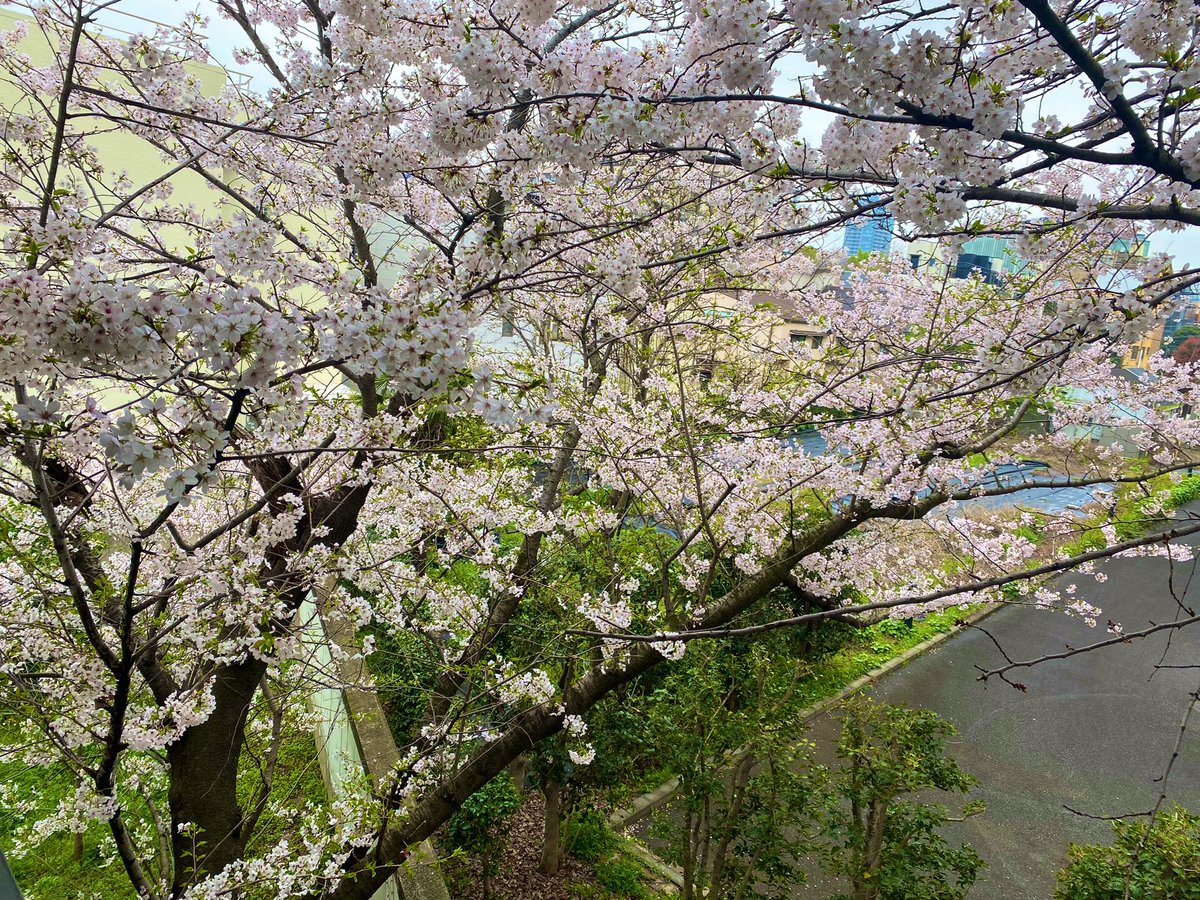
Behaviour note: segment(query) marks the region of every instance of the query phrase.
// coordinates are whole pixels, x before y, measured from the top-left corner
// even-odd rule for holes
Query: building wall
[[[140,138],[125,131],[114,130],[101,119],[89,120],[72,121],[71,127],[77,131],[89,129],[91,120],[97,133],[88,136],[88,142],[95,150],[106,183],[114,182],[116,173],[127,171],[135,187],[147,183],[167,172],[170,166],[163,161],[159,150]],[[49,66],[56,60],[51,42],[55,36],[43,33],[32,17],[9,11],[0,11],[0,30],[11,31],[19,22],[28,25],[28,34],[18,45],[35,66]],[[200,208],[219,208],[221,197],[197,174],[185,171],[172,176],[173,201],[186,203],[191,202]],[[221,67],[188,61],[185,65],[188,76],[195,79],[196,86],[205,96],[216,96],[228,82],[225,71]],[[5,77],[0,76],[0,106],[6,114],[46,115],[33,107],[21,88]]]
[[[1130,345],[1126,351],[1121,363],[1124,368],[1145,368],[1148,361],[1161,353],[1164,333],[1164,323],[1160,322],[1135,343]]]
[[[937,241],[925,239],[920,239],[903,244],[902,252],[913,269],[919,269],[936,278],[945,277],[949,269],[945,259],[943,249]]]
[[[1150,242],[1147,235],[1142,233],[1138,233],[1131,239],[1119,238],[1113,241],[1106,254],[1108,264],[1117,267],[1125,266],[1132,260],[1139,258],[1143,259],[1148,257],[1150,249]]]
[[[849,257],[861,253],[878,253],[887,254],[891,246],[893,235],[894,221],[892,217],[882,210],[873,210],[866,212],[851,224],[847,224],[844,230],[843,249]]]

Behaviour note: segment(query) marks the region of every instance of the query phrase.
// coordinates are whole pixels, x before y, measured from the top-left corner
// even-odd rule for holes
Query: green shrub
[[[1037,543],[1042,539],[1043,535],[1041,531],[1034,527],[1029,525],[1021,525],[1013,529],[1013,534],[1024,538],[1032,543]]]
[[[521,806],[521,796],[509,775],[503,772],[470,796],[450,819],[448,825],[448,839],[451,847],[462,850],[477,857],[482,863],[485,879],[499,871],[500,856],[505,844],[507,823]]]
[[[900,638],[907,637],[911,632],[913,628],[913,624],[911,620],[890,618],[880,622],[874,627],[881,634],[890,638]]]
[[[1168,505],[1172,509],[1200,498],[1200,476],[1188,476],[1171,488]]]
[[[648,900],[649,894],[643,884],[641,867],[635,861],[622,857],[616,858],[596,865],[595,874],[597,883],[616,896],[638,900]]]
[[[462,849],[447,850],[443,846],[439,851],[438,868],[442,876],[448,892],[451,897],[460,897],[472,895],[477,884],[477,879],[472,870],[470,858]]]
[[[1112,846],[1071,844],[1068,853],[1068,865],[1058,873],[1055,894],[1056,900],[1121,900],[1127,896],[1136,900],[1200,900],[1200,818],[1178,807],[1160,812],[1147,836],[1147,823],[1141,820],[1113,822],[1115,842]],[[1126,894],[1126,880],[1130,888]]]
[[[610,856],[616,848],[617,844],[616,838],[602,815],[594,810],[584,810],[574,817],[568,826],[565,846],[568,853],[581,861],[594,864]]]
[[[391,731],[401,744],[407,743],[414,735],[426,712],[431,688],[441,670],[434,650],[428,642],[415,634],[401,631],[389,632],[378,630],[373,633],[376,639],[375,650],[369,656],[367,662],[376,683],[380,700],[384,707]]]

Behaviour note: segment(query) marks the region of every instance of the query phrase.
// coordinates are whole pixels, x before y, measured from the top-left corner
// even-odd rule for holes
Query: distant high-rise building
[[[894,219],[883,206],[863,212],[854,222],[846,225],[843,244],[843,249],[849,257],[861,253],[888,253],[892,242]],[[876,202],[881,198],[871,196],[864,199],[863,204]]]
[[[1106,255],[1108,264],[1118,266],[1123,265],[1136,257],[1145,258],[1149,256],[1150,244],[1148,234],[1137,232],[1132,239],[1122,238],[1115,239],[1109,247]]]
[[[1181,328],[1188,325],[1195,326],[1200,325],[1200,286],[1192,285],[1178,292],[1172,299],[1172,307],[1165,320],[1163,328],[1163,344],[1169,344],[1174,343],[1175,334]]]
[[[1025,265],[1012,251],[1004,239],[990,236],[977,238],[965,242],[955,263],[953,271],[953,278],[968,278],[973,271],[978,270],[987,283],[997,284],[1002,274],[1017,271]]]

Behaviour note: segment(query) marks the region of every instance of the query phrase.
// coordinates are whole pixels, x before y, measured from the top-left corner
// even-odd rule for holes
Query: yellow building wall
[[[1122,367],[1127,368],[1145,368],[1148,361],[1155,356],[1161,353],[1163,339],[1164,325],[1159,323],[1137,342],[1131,345],[1127,350],[1122,360]]]
[[[69,134],[86,134],[86,141],[94,150],[98,168],[88,174],[105,186],[115,184],[120,173],[128,173],[133,191],[160,177],[174,165],[164,160],[159,150],[144,140],[124,130],[117,129],[101,118],[73,118],[69,124]],[[52,66],[56,57],[52,43],[59,36],[44,33],[32,17],[9,11],[0,11],[0,30],[9,31],[23,22],[29,30],[18,46],[35,67]],[[172,202],[193,204],[199,209],[219,209],[223,196],[212,189],[200,175],[187,170],[171,176]],[[6,72],[0,74],[0,107],[6,115],[19,114],[44,117],[46,113],[34,106],[22,87]],[[228,81],[226,72],[217,66],[187,60],[184,69],[204,96],[217,96]],[[106,206],[120,201],[120,196],[100,194],[100,199]],[[60,183],[63,178],[80,177],[83,173],[60,173]],[[171,235],[158,233],[160,239]]]

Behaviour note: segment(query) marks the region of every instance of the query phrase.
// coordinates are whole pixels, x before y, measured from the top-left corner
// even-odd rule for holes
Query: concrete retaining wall
[[[337,675],[331,681],[337,684],[356,687],[318,687],[309,696],[309,707],[318,717],[315,734],[320,764],[327,791],[332,798],[342,797],[365,773],[376,788],[387,780],[399,758],[399,752],[388,726],[384,711],[375,692],[370,690],[371,676],[357,650],[356,636],[351,628],[325,621],[319,610],[320,597],[308,600],[301,612],[303,624],[315,648],[313,662],[317,669]],[[377,891],[371,900],[451,900],[437,865],[438,857],[429,840],[414,848],[407,863]],[[331,646],[338,646],[342,652],[339,664],[333,658]]]

